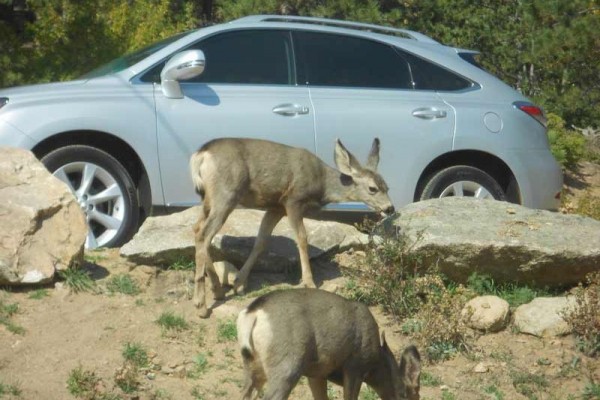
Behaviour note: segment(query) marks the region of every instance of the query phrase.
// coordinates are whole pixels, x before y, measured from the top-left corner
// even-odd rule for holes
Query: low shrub
[[[600,272],[595,272],[588,275],[586,279],[587,286],[580,285],[575,291],[575,297],[576,303],[575,307],[565,312],[563,317],[571,326],[575,335],[578,339],[578,348],[585,354],[592,357],[600,356]]]

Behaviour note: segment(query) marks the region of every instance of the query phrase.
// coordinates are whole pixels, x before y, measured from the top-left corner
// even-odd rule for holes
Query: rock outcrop
[[[464,282],[474,272],[491,276],[497,282],[514,282],[541,287],[558,287],[574,285],[583,280],[587,273],[600,270],[600,221],[576,215],[566,215],[554,212],[531,209],[505,202],[450,197],[413,203],[401,209],[398,215],[384,222],[383,226],[388,233],[405,234],[413,252],[455,281]]]
[[[31,152],[25,150],[12,148],[0,148],[0,285],[14,285],[43,283],[51,281],[57,271],[64,270],[74,263],[82,261],[83,249],[87,233],[87,226],[83,212],[67,185],[50,174]]]

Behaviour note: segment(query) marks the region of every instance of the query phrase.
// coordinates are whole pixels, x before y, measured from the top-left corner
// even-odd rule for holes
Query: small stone
[[[146,374],[146,378],[150,380],[154,380],[156,378],[156,374],[153,372],[149,372]]]
[[[483,363],[479,363],[473,368],[473,372],[478,373],[485,373],[489,372],[489,366]]]
[[[504,300],[496,296],[480,296],[471,300],[466,304],[461,313],[463,320],[471,328],[483,331],[494,332],[504,329],[508,321],[509,309],[509,304]]]

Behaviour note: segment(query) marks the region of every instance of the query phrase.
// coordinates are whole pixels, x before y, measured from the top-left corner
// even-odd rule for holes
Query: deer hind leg
[[[328,400],[327,391],[327,380],[319,378],[308,378],[308,381],[311,392],[315,400]]]
[[[296,372],[292,374],[281,373],[271,374],[267,378],[263,399],[264,400],[286,400],[298,382],[301,376],[299,372]]]
[[[234,291],[237,293],[241,293],[240,289],[247,281],[249,275],[258,257],[264,250],[266,246],[268,238],[270,237],[274,228],[284,215],[284,209],[268,209],[264,215],[255,241],[251,253],[238,274],[234,282]]]
[[[308,253],[308,247],[307,236],[304,224],[303,223],[303,217],[301,209],[289,204],[286,207],[286,211],[291,227],[295,233],[297,246],[299,252],[302,274],[302,285],[309,288],[316,288],[313,277],[310,265],[310,261]]]
[[[193,301],[199,311],[200,318],[207,318],[209,314],[206,304],[205,293],[205,278],[208,274],[215,299],[220,299],[224,298],[224,292],[216,273],[210,253],[210,246],[213,238],[222,226],[234,207],[232,206],[226,208],[210,207],[209,202],[205,201],[205,205],[203,208],[203,213],[194,227],[196,252],[195,259],[196,263],[195,280],[195,287]]]

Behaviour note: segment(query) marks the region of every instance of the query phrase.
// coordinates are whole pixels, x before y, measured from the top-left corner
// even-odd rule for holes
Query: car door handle
[[[412,115],[415,117],[428,120],[433,119],[441,118],[445,118],[447,116],[447,112],[446,111],[431,107],[432,108],[418,108],[414,110],[413,109]]]
[[[309,108],[301,105],[288,103],[289,104],[283,104],[276,106],[272,109],[273,112],[284,116],[293,116],[307,114],[309,113]]]

